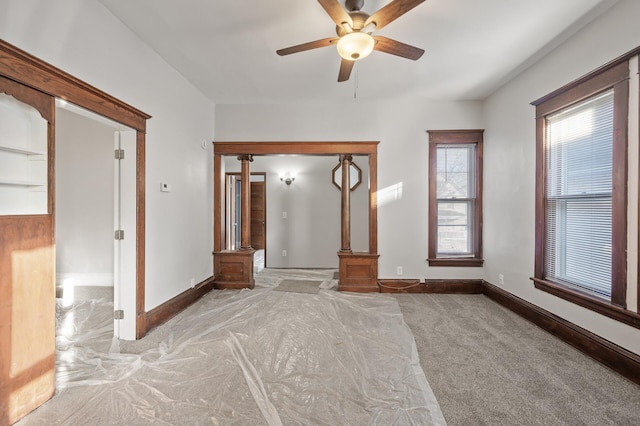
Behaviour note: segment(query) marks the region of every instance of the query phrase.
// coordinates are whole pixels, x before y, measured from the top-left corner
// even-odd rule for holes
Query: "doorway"
[[[30,195],[32,187],[38,187],[44,201],[37,204],[38,208],[29,210],[29,214],[0,216],[0,262],[7,271],[11,266],[13,273],[0,274],[0,293],[4,308],[0,312],[0,383],[0,423],[13,423],[52,396],[54,392],[55,350],[55,314],[52,309],[55,298],[54,212],[55,208],[55,111],[54,98],[61,98],[135,129],[135,175],[135,203],[136,265],[136,286],[134,318],[136,338],[143,337],[147,330],[147,314],[145,308],[145,144],[146,122],[151,116],[0,39],[0,82],[4,87],[2,91],[36,109],[46,122],[45,132],[47,150],[11,149],[11,155],[46,158],[46,174],[34,181],[28,180],[11,181],[10,186],[26,188]],[[9,367],[18,369],[16,375]],[[30,330],[23,333],[18,330]]]
[[[267,237],[267,196],[266,183],[267,177],[265,172],[252,172],[250,176],[251,200],[251,245],[256,251],[254,258],[254,266],[257,272],[266,267]],[[225,175],[226,189],[226,210],[225,221],[227,240],[227,245],[232,250],[238,249],[241,245],[241,183],[241,174],[229,172]]]
[[[57,203],[55,219],[56,241],[56,287],[62,308],[70,311],[72,306],[98,301],[107,308],[111,305],[114,312],[113,336],[128,340],[135,340],[136,232],[131,232],[135,227],[135,143],[136,139],[134,130],[64,101],[56,100],[56,197]],[[114,156],[114,152],[127,154]]]
[[[339,257],[340,290],[366,292],[379,290],[377,283],[378,238],[377,233],[377,148],[378,142],[373,141],[351,142],[289,142],[214,142],[214,272],[220,278],[215,281],[216,288],[253,288],[252,270],[249,266],[249,256],[241,251],[230,251],[227,245],[227,232],[225,224],[225,174],[226,170],[225,157],[249,156],[255,159],[260,156],[302,155],[323,156],[337,156],[345,154],[352,156],[364,156],[360,165],[368,162],[369,178],[369,186],[367,190],[367,220],[362,220],[367,226],[368,246],[367,251],[338,253],[332,255]],[[341,214],[341,221],[350,222],[348,210],[343,208]],[[333,185],[329,174],[327,181],[329,185]]]

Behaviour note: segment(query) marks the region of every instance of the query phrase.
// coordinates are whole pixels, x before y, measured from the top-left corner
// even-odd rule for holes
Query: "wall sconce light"
[[[295,176],[293,176],[289,173],[286,173],[286,175],[280,177],[280,180],[286,184],[286,185],[290,185],[294,180],[295,182]]]

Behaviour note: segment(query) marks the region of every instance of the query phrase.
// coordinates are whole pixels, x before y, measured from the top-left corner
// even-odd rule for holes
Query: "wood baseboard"
[[[508,309],[526,319],[569,344],[580,351],[630,380],[640,385],[640,356],[605,339],[556,315],[518,297],[484,280],[482,288],[483,294]]]
[[[212,290],[214,286],[214,277],[212,276],[201,282],[192,288],[190,288],[164,303],[154,308],[146,313],[146,320],[147,332],[156,327],[162,324],[192,304],[205,294]]]
[[[429,279],[422,283],[417,279],[380,279],[378,283],[381,293],[428,293],[451,294],[481,294],[483,287],[483,280],[477,279]]]

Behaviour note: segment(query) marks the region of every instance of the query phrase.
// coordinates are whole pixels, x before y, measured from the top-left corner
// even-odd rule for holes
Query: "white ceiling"
[[[379,100],[412,95],[435,99],[482,99],[609,7],[618,0],[428,0],[376,33],[424,49],[425,53],[417,62],[378,52],[358,62],[349,81],[337,84],[340,57],[332,46],[281,57],[274,52],[278,49],[335,35],[335,25],[317,0],[98,0],[216,104],[300,102],[334,102],[353,98],[357,83],[357,98],[363,100]],[[365,0],[364,11],[371,14],[390,0]]]

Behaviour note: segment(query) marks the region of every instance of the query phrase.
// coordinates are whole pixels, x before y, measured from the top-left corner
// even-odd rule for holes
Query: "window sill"
[[[625,309],[579,291],[571,289],[555,283],[537,278],[532,277],[531,279],[534,283],[535,287],[540,290],[551,294],[585,308],[606,316],[615,320],[636,328],[640,329],[640,315]]]
[[[482,267],[484,260],[475,258],[435,258],[431,259],[427,259],[429,266],[439,266],[470,267]]]

